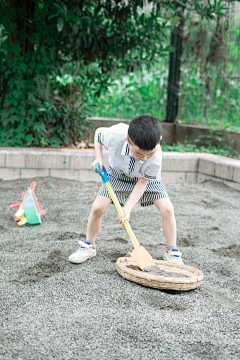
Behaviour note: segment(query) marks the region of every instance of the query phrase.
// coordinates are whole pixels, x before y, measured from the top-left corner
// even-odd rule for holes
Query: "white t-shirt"
[[[120,173],[123,173],[127,176],[133,178],[135,177],[140,178],[144,178],[148,180],[152,180],[157,179],[161,181],[161,174],[162,154],[162,150],[159,144],[156,154],[151,158],[144,161],[139,160],[135,158],[134,170],[129,175],[129,164],[132,157],[129,147],[127,143],[126,138],[128,131],[129,125],[123,123],[119,123],[108,128],[98,133],[97,141],[108,149],[109,153],[109,165],[114,169]]]

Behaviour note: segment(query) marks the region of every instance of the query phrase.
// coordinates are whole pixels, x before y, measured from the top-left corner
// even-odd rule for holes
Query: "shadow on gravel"
[[[67,232],[63,233],[56,239],[62,241],[70,239],[80,238],[84,240],[85,238],[86,240],[86,236],[84,234],[80,234],[73,232]]]
[[[37,263],[33,266],[26,269],[20,271],[17,277],[12,281],[24,284],[31,282],[37,282],[41,280],[55,275],[61,272],[69,271],[69,270],[83,266],[85,264],[73,264],[68,261],[69,254],[73,254],[74,250],[63,251],[59,250],[55,250],[49,254],[46,260],[42,260]],[[120,257],[126,256],[126,253],[119,252],[115,249],[108,249],[105,251],[99,252],[98,256],[106,258],[112,262],[116,262],[116,260]],[[69,232],[61,235],[57,240],[64,240],[68,238],[72,238],[75,234]],[[109,271],[100,271],[100,270],[95,273],[102,274],[113,274],[117,270]],[[82,235],[76,234],[76,237],[84,237]]]
[[[217,360],[225,358],[224,357],[224,348],[220,348],[219,344],[210,342],[210,341],[198,341],[192,344],[191,345],[191,355],[194,357],[195,354],[197,359],[213,360]]]
[[[152,293],[150,298],[149,295],[139,297],[138,302],[139,300],[144,307],[145,305],[147,309],[152,308],[156,310],[178,311],[183,311],[187,308],[182,304],[180,304],[175,302],[171,302],[163,300],[161,296],[161,292],[154,296]],[[135,304],[135,301],[129,297],[127,293],[120,294],[122,295],[115,300],[120,304],[118,305],[122,305],[126,308],[129,308]]]
[[[240,245],[238,244],[234,244],[227,247],[223,247],[218,249],[213,249],[212,251],[218,255],[233,258],[240,258]]]
[[[105,258],[115,263],[119,257],[124,257],[126,256],[126,252],[121,252],[115,249],[107,249],[104,251],[98,251],[98,256]]]
[[[177,240],[178,245],[184,247],[192,246],[196,246],[199,240],[199,236],[195,236],[189,235],[188,236],[187,238],[182,238]]]
[[[199,236],[197,235],[188,234],[187,237],[177,239],[177,242],[179,246],[186,247],[197,246],[197,244],[199,240]],[[201,227],[203,228],[195,228],[195,232],[196,231],[200,234],[205,234],[208,236],[215,237],[213,236],[218,236],[219,234],[220,229],[217,227],[211,227],[205,228]]]
[[[18,276],[12,281],[24,284],[31,282],[36,282],[58,274],[58,273],[71,270],[73,268],[82,266],[82,264],[77,265],[71,264],[68,260],[69,255],[74,251],[72,250],[63,252],[60,250],[55,250],[49,254],[46,260],[40,261],[33,266],[23,270],[19,272]]]
[[[100,270],[96,270],[94,271],[98,274],[109,275],[111,275],[118,272],[116,271],[118,270],[106,270],[108,271]]]
[[[179,311],[183,311],[187,308],[182,304],[180,304],[175,302],[169,303],[169,301],[164,304],[162,299],[157,299],[159,300],[153,299],[155,300],[149,299],[145,299],[145,303],[149,306],[156,309],[161,310],[166,310]]]
[[[2,226],[0,224],[0,232],[5,232],[7,230]]]
[[[114,242],[126,244],[128,243],[128,241],[122,238],[118,237],[112,240],[116,241]]]

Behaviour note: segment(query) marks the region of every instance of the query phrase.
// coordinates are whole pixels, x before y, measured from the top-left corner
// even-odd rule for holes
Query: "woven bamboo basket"
[[[128,266],[131,265],[138,266],[131,257],[122,257],[117,259],[116,265],[118,273],[124,278],[130,281],[149,287],[160,289],[183,291],[194,289],[200,286],[203,279],[203,273],[199,270],[193,267],[187,265],[183,265],[159,260],[154,260],[155,264],[161,268],[159,269],[169,272],[174,272],[181,273],[190,277],[186,278],[186,277],[181,278],[167,277],[157,275],[153,275],[142,271],[129,268]]]

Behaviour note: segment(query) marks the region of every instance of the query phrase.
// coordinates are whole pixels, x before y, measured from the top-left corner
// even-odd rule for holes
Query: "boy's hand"
[[[130,218],[130,212],[131,212],[128,208],[124,207],[123,210],[124,213],[119,213],[118,215],[118,219],[120,223],[124,226],[123,224],[127,219],[129,222]]]
[[[91,165],[92,168],[97,174],[97,170],[95,169],[95,165],[98,164],[100,165],[100,169],[102,173],[103,171],[103,162],[102,158],[96,158]]]

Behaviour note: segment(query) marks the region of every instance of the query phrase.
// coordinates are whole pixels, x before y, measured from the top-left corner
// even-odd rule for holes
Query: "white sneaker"
[[[96,256],[96,248],[94,247],[90,244],[90,245],[82,241],[78,241],[78,242],[81,246],[77,251],[70,255],[68,260],[73,263],[79,264],[84,262],[88,259],[93,257]]]
[[[169,250],[168,249],[167,247],[166,250],[163,256],[163,259],[166,261],[174,262],[175,263],[181,264],[185,265],[184,264],[181,257],[182,255],[182,254],[179,250],[175,249]]]

